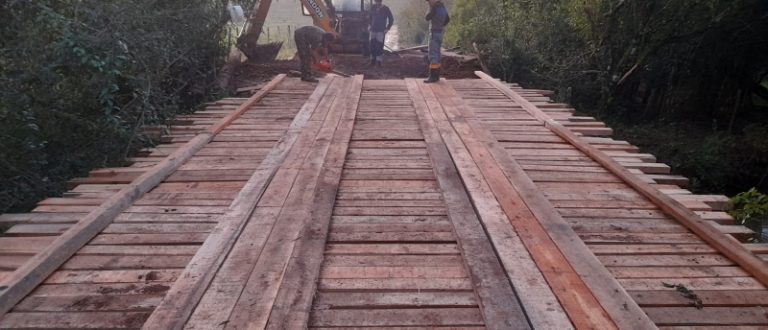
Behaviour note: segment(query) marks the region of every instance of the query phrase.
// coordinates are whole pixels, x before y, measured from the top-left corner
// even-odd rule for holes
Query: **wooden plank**
[[[0,271],[7,272],[5,276],[7,278],[12,271],[20,267],[32,257],[28,255],[0,255]]]
[[[330,233],[328,239],[330,242],[454,242],[457,240],[452,232],[356,232],[354,233]]]
[[[670,290],[674,291],[676,289],[663,285],[665,284],[682,285],[689,289],[694,291],[705,290],[724,290],[728,291],[737,290],[764,290],[767,288],[752,277],[728,277],[724,278],[668,278],[638,279],[632,278],[618,280],[625,287],[627,291],[647,291]]]
[[[151,270],[103,270],[99,271],[85,270],[60,270],[55,272],[46,279],[46,284],[61,284],[104,283],[128,283],[141,282],[145,283],[152,282],[171,282],[176,280],[181,272],[181,269],[155,269]]]
[[[582,239],[585,243],[626,243],[628,242],[644,244],[693,244],[701,242],[700,238],[693,234],[687,233],[579,233],[578,237]]]
[[[191,255],[173,255],[127,255],[123,256],[85,255],[76,255],[69,259],[60,269],[65,270],[99,270],[136,269],[185,268],[191,259]]]
[[[690,254],[717,253],[717,250],[705,244],[679,244],[675,243],[671,244],[625,244],[593,244],[589,245],[590,249],[597,255],[632,255],[655,254],[662,254],[683,255]]]
[[[661,219],[622,219],[619,221],[609,218],[566,218],[565,220],[570,224],[575,232],[580,233],[619,233],[623,232],[630,233],[687,233],[688,229],[673,220]]]
[[[62,296],[58,297],[46,296],[30,296],[21,301],[13,310],[14,313],[21,312],[75,312],[98,311],[114,311],[135,312],[140,311],[149,312],[153,310],[162,299],[162,295],[139,295],[123,296],[118,299],[112,296],[106,295]]]
[[[341,225],[346,224],[424,224],[436,224],[447,223],[448,219],[447,216],[421,215],[414,216],[392,215],[384,215],[362,216],[357,215],[353,216],[332,216],[333,223]]]
[[[348,255],[359,254],[367,255],[380,254],[398,254],[407,255],[412,254],[435,255],[458,255],[460,252],[456,244],[436,244],[431,242],[427,244],[401,243],[393,244],[330,244],[326,245],[325,254],[344,254]]]
[[[164,294],[170,287],[170,283],[157,282],[145,283],[110,283],[88,284],[44,284],[36,288],[29,296],[48,296],[53,297],[72,296],[95,295],[125,296],[134,295],[157,295]]]
[[[356,278],[360,279],[369,278],[430,278],[434,277],[451,278],[465,278],[469,276],[462,265],[451,267],[398,267],[394,266],[386,267],[323,267],[319,275],[324,279],[347,278]]]
[[[453,162],[447,138],[452,132],[444,129],[446,122],[435,117],[435,101],[427,91],[427,86],[418,84],[410,78],[406,83],[424,133],[431,159],[449,211],[449,218],[453,223],[461,250],[468,268],[473,278],[477,279],[476,287],[487,328],[528,328],[532,325],[527,321],[522,307],[515,298],[515,292],[506,278],[506,272],[494,253],[489,238],[485,234],[480,220],[475,213],[470,198],[461,181],[460,174]],[[553,318],[557,318],[557,313],[551,313]]]
[[[680,277],[691,278],[732,277],[743,277],[749,275],[742,268],[733,266],[725,267],[710,266],[708,267],[672,267],[665,265],[660,267],[610,267],[609,269],[618,279],[629,278],[673,278]]]
[[[330,255],[325,257],[325,261],[324,265],[328,267],[414,267],[418,266],[429,267],[452,267],[463,264],[461,256],[445,256],[423,255],[335,255]]]
[[[90,245],[84,247],[78,251],[77,255],[132,255],[152,256],[173,255],[194,255],[200,245]]]
[[[765,306],[768,302],[768,291],[763,290],[759,291],[747,291],[743,290],[733,291],[709,291],[697,290],[695,293],[704,307]],[[632,291],[630,293],[637,302],[642,306],[656,307],[679,306],[691,306],[692,300],[679,292],[675,291]]]
[[[266,328],[275,329],[304,328],[308,322],[316,290],[317,280],[321,273],[321,265],[328,234],[336,196],[342,175],[342,169],[349,149],[349,145],[360,101],[363,79],[363,75],[355,75],[348,88],[343,91],[344,98],[337,98],[342,101],[335,105],[341,110],[341,117],[331,139],[331,144],[323,162],[318,185],[315,191],[311,205],[311,216],[307,225],[303,228],[283,275],[283,283],[276,295]]]
[[[5,225],[15,225],[15,224],[28,222],[47,223],[76,222],[85,217],[88,214],[78,213],[32,213],[12,214],[8,213],[0,215],[0,224]]]
[[[0,328],[44,329],[79,328],[88,328],[133,329],[140,328],[149,313],[145,312],[70,312],[66,313],[32,312],[28,313],[24,312],[5,314],[0,320]]]
[[[253,269],[229,317],[228,327],[237,328],[249,327],[260,328],[267,326],[271,314],[281,286],[287,284],[283,282],[285,272],[304,227],[309,224],[316,189],[322,189],[324,183],[322,178],[323,166],[334,157],[333,146],[335,133],[344,122],[347,99],[344,95],[352,79],[342,79],[340,83],[340,92],[336,94],[327,110],[323,112],[325,116],[314,115],[315,120],[322,121],[322,126],[311,142],[310,152],[306,154],[304,160],[299,164],[301,169],[292,189],[287,198],[283,209],[264,247],[261,256]],[[340,167],[343,163],[343,157],[336,166]]]
[[[139,233],[143,234],[162,233],[209,233],[214,228],[215,224],[211,223],[202,223],[184,224],[180,223],[164,224],[145,223],[137,224],[113,223],[105,228],[101,233],[110,234],[128,234]]]
[[[337,202],[356,201],[365,201],[369,200],[385,202],[401,202],[412,201],[416,203],[426,202],[437,203],[442,203],[442,195],[438,193],[379,193],[373,192],[365,193],[343,192],[339,192],[337,195]],[[418,205],[421,206],[436,206],[434,205]]]
[[[725,326],[732,325],[757,325],[768,326],[768,316],[762,307],[710,307],[699,309],[692,307],[648,307],[644,309],[659,326],[676,325],[721,325]]]
[[[367,207],[338,207],[334,208],[333,213],[334,216],[377,216],[375,215],[385,216],[389,215],[396,216],[417,216],[421,215],[426,216],[438,216],[447,215],[446,211],[444,207],[374,207],[371,206]]]
[[[193,233],[189,234],[99,234],[88,244],[95,245],[126,245],[149,244],[202,244],[209,235],[206,233]]]
[[[567,292],[554,289],[560,299],[578,297],[562,307],[567,311],[576,311],[568,314],[577,327],[600,323],[599,328],[610,328],[614,327],[639,329],[644,328],[651,329],[656,328],[653,324],[622,287],[602,265],[566,223],[510,154],[494,145],[495,139],[481,126],[476,124],[472,111],[455,96],[455,92],[447,86],[435,89],[436,96],[444,102],[452,102],[457,110],[448,114],[454,127],[467,145],[474,143],[478,147],[470,148],[474,160],[487,159],[496,159],[482,168],[497,198],[506,202],[501,204],[517,231],[526,231],[524,242],[540,268],[547,264],[544,268],[554,267],[560,270],[556,273],[545,273],[550,284],[559,283],[568,285]],[[473,134],[480,137],[484,143],[473,142],[464,137]],[[582,284],[582,291],[574,290],[574,284]],[[461,128],[464,121],[475,126]],[[491,169],[501,173],[494,175]],[[581,316],[585,319],[573,319]],[[550,249],[542,249],[548,245]]]
[[[473,292],[469,291],[450,291],[448,292],[333,292],[323,292],[318,294],[315,303],[318,309],[332,309],[355,308],[365,307],[366,308],[375,308],[388,307],[386,308],[411,307],[425,308],[434,307],[477,307],[477,300]]]
[[[450,223],[430,224],[425,224],[416,223],[412,224],[333,224],[330,230],[335,233],[350,233],[373,232],[381,233],[388,232],[450,232],[454,229]]]
[[[730,266],[735,265],[731,260],[721,255],[707,254],[671,255],[660,255],[651,254],[647,255],[602,255],[597,258],[607,266],[615,267],[619,266],[628,267],[635,267],[666,266],[670,267],[691,266]]]
[[[155,310],[144,325],[144,329],[181,329],[203,297],[206,289],[212,282],[218,268],[224,263],[225,258],[234,246],[238,236],[243,230],[256,206],[278,168],[288,157],[300,135],[305,134],[304,129],[334,80],[330,78],[320,83],[296,116],[291,126],[270,153],[263,161],[231,206],[233,210],[226,214],[205,242],[183,273],[180,281],[175,282],[173,287],[162,302]],[[275,211],[267,209],[268,213]]]
[[[53,237],[0,237],[0,253],[5,254],[35,254],[40,252],[45,249],[45,247],[51,244],[56,239]]]
[[[361,324],[366,327],[371,326],[385,326],[389,327],[404,326],[444,326],[459,325],[464,326],[483,325],[483,316],[477,308],[425,308],[423,309],[389,309],[367,310],[337,310],[315,311],[310,320],[311,326],[327,326],[338,327]]]

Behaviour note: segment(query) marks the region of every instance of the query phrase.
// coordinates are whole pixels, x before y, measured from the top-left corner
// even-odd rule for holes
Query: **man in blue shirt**
[[[428,49],[429,69],[429,76],[427,80],[424,80],[425,83],[433,83],[439,81],[440,77],[441,61],[441,51],[444,29],[450,19],[446,8],[442,1],[438,0],[426,0],[430,6],[430,10],[425,19],[430,22],[430,33]]]
[[[370,35],[369,46],[371,59],[370,66],[378,65],[380,67],[382,64],[382,59],[385,36],[393,24],[394,20],[390,8],[382,4],[382,0],[375,0],[370,12],[370,26],[369,24]]]

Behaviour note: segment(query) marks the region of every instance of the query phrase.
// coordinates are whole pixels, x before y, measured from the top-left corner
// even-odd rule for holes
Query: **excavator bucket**
[[[271,61],[276,58],[282,46],[283,42],[275,42],[264,44],[258,44],[258,35],[248,34],[243,34],[238,38],[237,45],[238,49],[249,59],[249,61],[257,63]]]
[[[237,46],[240,51],[244,53],[249,60],[253,62],[261,62],[270,61],[275,59],[282,45],[282,42],[276,42],[259,45],[258,41],[271,4],[272,0],[259,0],[254,6],[252,10],[252,16],[248,19],[248,23],[244,33],[237,39]]]

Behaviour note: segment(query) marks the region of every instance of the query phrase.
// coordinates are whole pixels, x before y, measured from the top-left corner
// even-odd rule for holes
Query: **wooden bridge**
[[[94,170],[89,177],[72,181],[73,189],[60,198],[45,199],[31,213],[2,215],[0,221],[13,225],[0,240],[0,329],[80,328],[161,329],[420,329],[768,329],[768,268],[762,258],[768,251],[765,245],[740,243],[751,233],[722,212],[727,200],[724,196],[697,196],[680,187],[686,179],[669,174],[669,168],[626,142],[610,139],[611,130],[592,118],[575,116],[568,106],[551,102],[546,91],[528,90],[478,74],[481,79],[447,80],[428,85],[413,79],[398,80],[328,77],[314,85],[281,75],[258,89],[252,97],[224,99],[178,121],[162,144],[133,159],[132,166]]]

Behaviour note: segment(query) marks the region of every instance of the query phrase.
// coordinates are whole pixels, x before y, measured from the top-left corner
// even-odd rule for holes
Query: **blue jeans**
[[[436,32],[432,31],[430,35],[428,47],[428,56],[429,60],[430,68],[439,68],[441,59],[441,48],[443,37],[443,32]]]
[[[384,48],[385,32],[371,32],[370,35],[369,46],[371,59],[374,59],[380,61],[382,60],[383,48]]]

